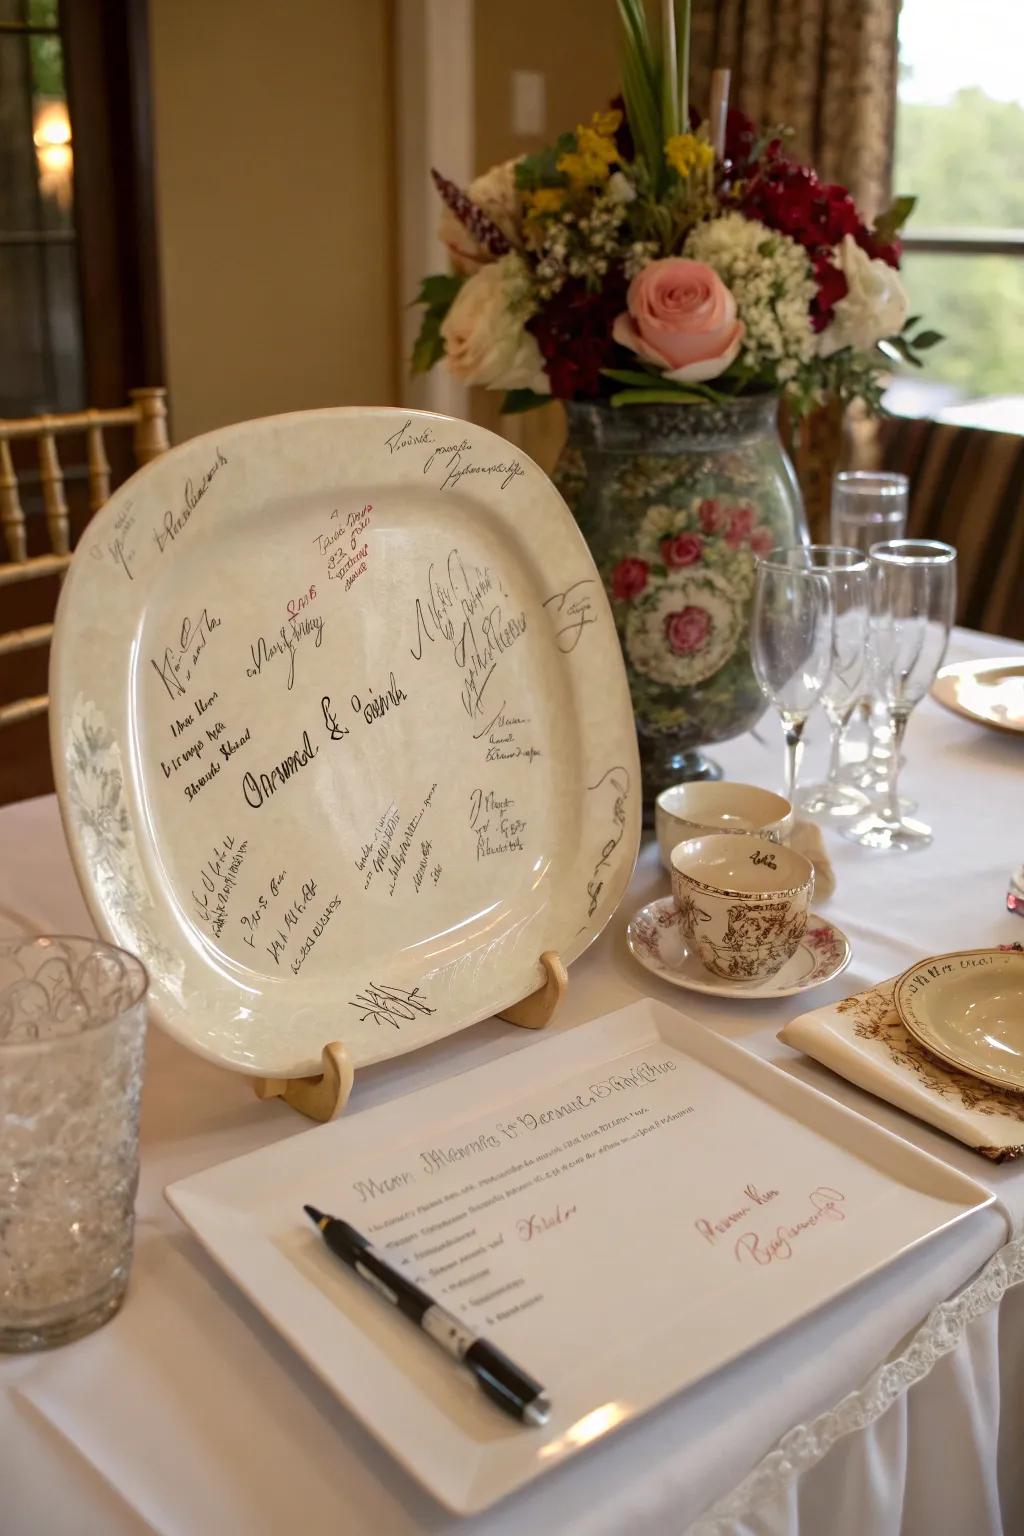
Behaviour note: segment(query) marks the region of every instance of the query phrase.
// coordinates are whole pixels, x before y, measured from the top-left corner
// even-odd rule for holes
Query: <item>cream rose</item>
[[[723,373],[739,353],[745,326],[737,320],[735,299],[711,267],[701,262],[675,257],[650,262],[632,279],[627,294],[627,311],[617,317],[613,326],[613,339],[664,371],[665,377],[678,382],[696,382],[714,378]]]
[[[846,278],[849,292],[835,304],[833,319],[821,335],[819,346],[821,356],[826,357],[845,347],[867,352],[872,350],[878,341],[898,333],[905,323],[909,312],[909,302],[898,272],[882,260],[871,258],[857,243],[853,235],[846,235],[834,252],[834,259]]]
[[[441,334],[445,347],[445,362],[449,372],[462,382],[497,389],[528,388],[539,394],[550,393],[550,384],[536,339],[524,327],[532,311],[527,273],[521,258],[513,253],[485,266],[464,282],[442,323]]]
[[[521,200],[515,181],[515,167],[518,161],[513,158],[490,169],[475,179],[466,189],[467,195],[503,233],[514,248],[520,246]],[[469,276],[494,259],[479,243],[451,209],[444,206],[437,234],[448,251],[453,267],[458,272]]]

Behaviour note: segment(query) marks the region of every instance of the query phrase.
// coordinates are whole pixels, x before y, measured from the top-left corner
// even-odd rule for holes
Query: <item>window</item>
[[[987,424],[1024,426],[1024,286],[1024,77],[1020,65],[1024,50],[1024,6],[1017,0],[951,0],[903,0],[899,24],[900,74],[893,187],[898,192],[915,193],[919,200],[905,240],[904,275],[914,310],[948,338],[927,355],[926,371],[914,379],[916,395],[931,395],[928,413],[983,396],[1017,396],[1019,401],[991,414]],[[901,390],[910,388],[909,380],[894,389],[897,410]]]
[[[84,372],[72,180],[73,146],[65,88],[64,56],[59,27],[58,0],[0,0],[0,414],[15,416],[76,409],[84,405]]]

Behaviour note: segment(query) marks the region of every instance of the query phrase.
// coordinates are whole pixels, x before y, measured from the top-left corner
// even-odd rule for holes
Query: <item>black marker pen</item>
[[[318,1228],[331,1251],[389,1302],[419,1327],[450,1356],[471,1371],[482,1391],[507,1413],[529,1425],[543,1425],[548,1419],[551,1404],[543,1388],[492,1344],[472,1332],[465,1324],[392,1266],[348,1222],[325,1215],[307,1203],[303,1209]]]

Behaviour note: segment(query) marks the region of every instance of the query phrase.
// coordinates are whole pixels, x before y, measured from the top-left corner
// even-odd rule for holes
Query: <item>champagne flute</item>
[[[794,803],[806,721],[818,701],[830,674],[833,615],[832,599],[827,577],[818,571],[795,566],[787,562],[788,551],[773,551],[768,558],[757,561],[750,641],[753,671],[763,694],[776,709],[782,721],[786,746],[786,795]]]
[[[869,559],[861,550],[830,545],[797,546],[784,552],[785,562],[795,568],[821,572],[829,584],[834,615],[830,674],[819,698],[830,727],[829,767],[825,781],[804,791],[800,798],[801,807],[807,814],[846,817],[864,812],[870,803],[865,795],[838,782],[841,737],[864,691],[869,609]]]
[[[888,715],[892,738],[886,799],[881,807],[843,829],[843,835],[865,847],[908,851],[931,842],[931,828],[902,814],[898,791],[900,753],[909,715],[930,686],[942,662],[954,616],[956,596],[956,551],[950,545],[930,540],[892,540],[875,545],[870,552],[871,578],[871,613],[869,630],[872,676]]]
[[[904,538],[906,531],[910,483],[904,473],[845,471],[834,476],[831,503],[831,537],[833,545],[855,548],[867,555],[874,543]],[[891,743],[887,727],[872,729],[873,697],[869,678],[861,703],[861,716],[867,735],[866,756],[847,770],[846,777],[860,790],[872,795],[886,788]]]

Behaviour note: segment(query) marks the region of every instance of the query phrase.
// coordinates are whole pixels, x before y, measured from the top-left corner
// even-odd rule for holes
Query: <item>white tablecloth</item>
[[[166,1183],[305,1128],[305,1122],[281,1104],[258,1104],[247,1082],[210,1067],[154,1030],[149,1046],[136,1260],[126,1306],[107,1328],[54,1354],[0,1361],[0,1528],[6,1536],[125,1536],[148,1530],[171,1536],[275,1533],[506,1536],[526,1530],[598,1536],[712,1532],[961,1536],[1024,1530],[1024,1286],[1024,1245],[1010,1240],[1024,1224],[1024,1165],[995,1166],[778,1044],[776,1032],[808,999],[744,1004],[675,991],[634,965],[623,935],[629,913],[668,886],[648,844],[626,901],[602,938],[571,970],[568,997],[553,1027],[572,1027],[651,992],[991,1185],[1000,1202],[640,1422],[478,1518],[460,1523],[435,1505],[337,1403],[204,1255],[162,1200]],[[894,973],[923,953],[1024,939],[1024,925],[1004,911],[1007,873],[1024,855],[1024,744],[954,717],[926,700],[910,723],[905,789],[936,829],[932,848],[909,856],[871,854],[828,834],[839,887],[826,909],[855,946],[850,971],[812,996],[814,1005]],[[0,810],[0,932],[88,929],[51,797]],[[530,1033],[494,1021],[358,1076],[347,1115],[535,1041]],[[718,752],[731,777],[777,784],[782,751],[776,720],[766,715],[758,731]],[[951,655],[1007,654],[1007,642],[960,633]]]

